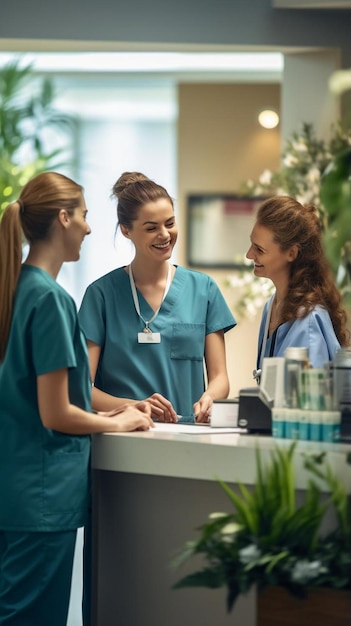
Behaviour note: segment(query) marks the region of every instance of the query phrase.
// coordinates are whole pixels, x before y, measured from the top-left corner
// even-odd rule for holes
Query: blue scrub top
[[[45,428],[40,419],[37,396],[37,376],[68,367],[70,402],[86,410],[91,410],[91,390],[88,357],[85,340],[80,330],[75,303],[69,295],[47,272],[33,266],[23,264],[16,292],[11,328],[5,358],[0,365],[0,530],[38,532],[70,530],[85,525],[88,501],[88,478],[90,447],[90,436],[71,436]]]
[[[94,386],[114,396],[141,400],[156,392],[160,393],[170,400],[177,413],[187,417],[192,415],[194,402],[198,400],[205,388],[204,363],[205,335],[221,330],[226,332],[237,324],[214,280],[205,274],[178,266],[169,290],[156,318],[150,325],[151,330],[161,335],[161,343],[138,343],[138,333],[142,332],[145,325],[136,312],[134,304],[128,275],[124,268],[118,268],[92,283],[86,290],[79,313],[81,326],[87,338],[101,347],[101,354]],[[154,312],[138,290],[138,297],[142,317],[146,320],[150,319]]]
[[[329,361],[334,360],[335,355],[340,346],[339,342],[336,336],[329,314],[326,309],[321,306],[317,306],[303,318],[299,318],[292,322],[287,322],[280,325],[272,336],[267,339],[265,353],[262,355],[262,345],[267,315],[273,295],[271,299],[265,304],[260,325],[258,345],[258,358],[257,367],[261,369],[263,358],[271,356],[278,357],[283,357],[287,347],[307,347],[309,352],[309,360],[312,367],[317,368],[321,368]]]

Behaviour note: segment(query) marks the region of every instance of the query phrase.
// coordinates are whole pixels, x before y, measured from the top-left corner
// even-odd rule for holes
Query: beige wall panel
[[[272,84],[182,84],[179,88],[178,155],[178,204],[180,233],[178,247],[179,263],[186,266],[186,195],[193,192],[220,192],[235,193],[242,182],[250,178],[257,180],[265,168],[274,170],[279,167],[281,150],[279,129],[269,131],[261,128],[257,121],[258,112],[263,108],[271,107],[280,110],[280,85]],[[255,366],[259,315],[253,320],[239,320],[238,326],[226,335],[228,367],[231,385],[230,397],[237,395],[239,389],[253,384],[252,371]],[[217,282],[235,316],[235,304],[238,296],[233,289],[225,288],[225,279],[235,270],[215,270],[207,268],[201,270],[211,275]]]

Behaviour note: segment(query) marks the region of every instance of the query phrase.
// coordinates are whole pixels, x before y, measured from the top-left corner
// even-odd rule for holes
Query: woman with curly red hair
[[[317,209],[313,205],[304,206],[291,196],[274,196],[264,201],[258,211],[255,224],[251,233],[251,244],[246,256],[254,262],[254,274],[259,277],[265,277],[271,279],[275,287],[275,293],[266,304],[263,311],[259,334],[257,368],[261,368],[263,358],[271,356],[284,356],[285,348],[292,346],[308,347],[310,364],[314,367],[321,367],[327,362],[333,360],[338,348],[349,345],[349,332],[347,328],[347,314],[342,305],[342,298],[337,288],[323,248],[321,223]]]

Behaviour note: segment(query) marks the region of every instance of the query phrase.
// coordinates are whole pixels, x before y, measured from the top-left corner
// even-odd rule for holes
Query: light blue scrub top
[[[258,357],[257,368],[262,368],[262,363],[263,357],[283,357],[287,347],[307,347],[309,352],[309,360],[312,367],[317,368],[321,368],[329,361],[333,360],[340,345],[335,333],[329,314],[326,309],[321,306],[316,306],[306,317],[297,319],[292,322],[287,322],[279,326],[276,331],[271,337],[267,338],[265,353],[262,355],[262,345],[267,315],[273,295],[271,299],[265,304],[260,325],[258,345]]]
[[[138,333],[142,332],[145,326],[135,310],[129,278],[124,268],[118,268],[92,283],[86,290],[79,313],[81,326],[87,338],[101,347],[101,355],[96,375],[95,386],[108,393],[116,396],[141,400],[156,392],[160,393],[170,400],[177,413],[185,417],[192,416],[194,402],[198,400],[205,388],[203,359],[206,335],[221,330],[227,331],[237,324],[214,280],[205,274],[178,266],[169,290],[156,318],[150,325],[151,330],[161,335],[161,343],[138,343]],[[137,290],[141,314],[146,321],[155,313]]]
[[[66,291],[45,271],[30,265],[23,265],[16,292],[12,323],[5,358],[0,365],[0,530],[40,532],[70,530],[85,525],[88,501],[88,478],[90,447],[90,437],[67,435],[44,427],[39,416],[37,394],[37,376],[68,367],[70,402],[86,410],[91,410],[91,389],[88,358],[85,339],[80,330],[75,303]]]

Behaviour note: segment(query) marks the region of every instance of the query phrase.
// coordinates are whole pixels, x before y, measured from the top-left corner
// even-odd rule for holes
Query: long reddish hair
[[[321,305],[328,311],[337,337],[341,346],[349,345],[350,333],[347,329],[347,315],[342,303],[342,297],[335,284],[334,277],[324,251],[322,240],[322,230],[318,212],[313,205],[304,206],[291,196],[273,196],[262,203],[257,214],[257,223],[269,229],[273,234],[274,241],[279,245],[282,250],[286,250],[295,244],[298,248],[297,258],[290,264],[290,277],[287,296],[282,308],[282,318],[287,321],[306,316],[316,305]]]

